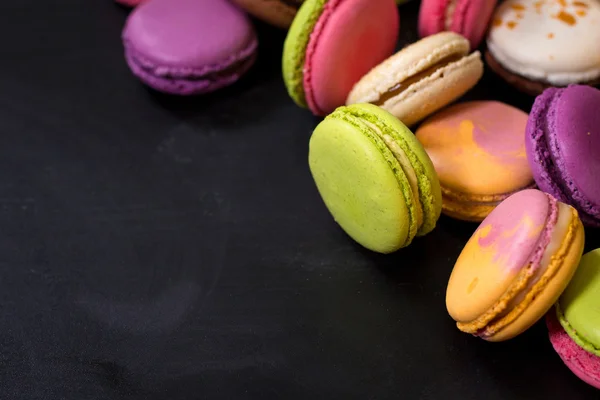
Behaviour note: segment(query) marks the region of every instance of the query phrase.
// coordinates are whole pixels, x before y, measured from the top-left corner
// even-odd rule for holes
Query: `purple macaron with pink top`
[[[565,88],[549,88],[536,98],[528,120],[525,139],[527,156],[535,180],[539,188],[560,200],[571,205],[578,210],[581,218],[586,226],[600,227],[600,150],[600,90],[586,85],[572,85]]]
[[[130,14],[122,34],[126,61],[133,73],[145,84],[158,91],[178,95],[192,95],[208,93],[232,84],[240,79],[254,63],[258,44],[253,26],[245,13],[227,0],[151,0],[141,4]]]

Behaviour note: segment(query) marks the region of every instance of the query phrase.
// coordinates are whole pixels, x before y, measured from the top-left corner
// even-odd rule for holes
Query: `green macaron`
[[[600,357],[600,248],[587,253],[581,258],[581,262],[572,279],[559,300],[557,308],[561,324],[570,337],[582,348]]]
[[[305,50],[308,45],[312,31],[319,19],[328,0],[306,0],[299,9],[291,25],[284,43],[282,62],[282,67],[283,79],[289,95],[297,105],[306,108],[307,104],[303,87],[303,70],[305,63]]]
[[[361,245],[375,252],[390,253],[410,244],[414,237],[425,235],[434,229],[441,212],[441,191],[439,181],[431,160],[412,132],[402,122],[386,111],[372,104],[356,104],[337,108],[318,125],[312,134],[309,145],[309,166],[318,190],[326,206],[336,221],[347,234]]]

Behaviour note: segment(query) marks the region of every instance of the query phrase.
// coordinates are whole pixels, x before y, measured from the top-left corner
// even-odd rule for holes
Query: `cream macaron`
[[[355,84],[347,99],[346,104],[371,103],[379,106],[397,117],[407,126],[412,126],[424,118],[459,98],[476,84],[483,74],[483,65],[479,51],[471,53],[468,39],[454,32],[442,32],[424,38],[404,48],[374,68]]]
[[[491,69],[512,85],[525,92],[536,95],[549,86],[562,87],[571,84],[596,84],[600,79],[600,2],[596,0],[506,0],[495,11],[487,40],[486,61]]]

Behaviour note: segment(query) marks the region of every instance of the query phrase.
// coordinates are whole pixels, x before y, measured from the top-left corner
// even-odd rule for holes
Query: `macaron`
[[[353,85],[373,67],[393,53],[399,34],[399,15],[398,8],[394,0],[306,0],[300,8],[290,28],[284,44],[282,65],[283,77],[288,93],[298,106],[311,109],[313,114],[320,116],[327,115],[343,104]]]
[[[529,163],[535,180],[539,188],[562,201],[576,207],[585,226],[600,227],[600,185],[598,185],[600,173],[600,103],[600,90],[584,85],[573,85],[566,88],[549,88],[536,98],[531,110],[526,131],[526,150]]]
[[[369,72],[353,87],[346,100],[346,104],[371,103],[380,106],[398,118],[406,125],[410,127],[436,111],[458,99],[476,84],[483,74],[483,65],[479,51],[471,53],[468,40],[455,32],[442,32],[422,39],[406,47],[384,61]]]
[[[561,296],[555,307],[555,312],[549,312],[546,320],[552,345],[562,360],[571,371],[582,380],[600,390],[600,311],[598,306],[600,302],[600,248],[584,254],[578,268],[571,281]]]
[[[522,91],[534,95],[541,93],[547,87],[563,87],[572,84],[588,84],[593,85],[600,82],[600,53],[597,48],[600,41],[600,2],[595,0],[562,1],[536,0],[506,0],[496,9],[487,40],[486,62],[499,76]]]
[[[295,16],[300,5],[302,4],[303,0],[232,0],[235,3],[246,11],[251,15],[265,22],[278,27],[288,29]]]
[[[460,34],[468,39],[472,49],[477,48],[486,34],[490,20],[497,2],[497,0],[422,0],[421,2],[418,23],[418,29],[420,37],[424,37],[444,31],[452,31]]]
[[[416,236],[423,236],[433,230],[441,213],[441,192],[438,179],[430,159],[411,131],[397,119],[383,109],[369,103],[339,107],[316,127],[309,141],[309,167],[319,193],[333,218],[350,237],[366,248],[378,253],[390,253],[409,245]]]
[[[427,152],[433,163],[439,178],[442,190],[442,212],[451,217],[463,220],[480,222],[502,201],[517,191],[536,186],[525,153],[525,132],[528,119],[528,114],[512,106],[496,101],[473,101],[453,105],[437,113],[422,123],[416,132],[416,136]]]
[[[240,79],[254,63],[258,45],[254,29],[247,15],[240,9],[226,0],[153,0],[144,3],[135,8],[128,17],[122,36],[127,63],[134,75],[151,88],[161,92],[180,95],[190,95],[207,93],[232,84]]]
[[[582,255],[584,243],[584,229],[575,209],[536,189],[527,189],[514,194],[505,200],[489,214],[470,238],[457,260],[449,280],[446,295],[446,306],[451,317],[456,321],[459,330],[492,342],[508,340],[522,333],[543,317],[557,300],[573,276]]]

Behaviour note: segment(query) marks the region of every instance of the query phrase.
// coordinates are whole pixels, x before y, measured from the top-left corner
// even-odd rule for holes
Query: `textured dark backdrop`
[[[280,398],[539,399],[598,398],[598,393],[572,375],[553,352],[543,323],[507,343],[491,344],[458,332],[445,310],[445,288],[453,263],[476,225],[441,218],[437,230],[405,249],[387,257],[369,253],[351,241],[336,225],[319,199],[307,166],[307,140],[318,120],[287,98],[279,69],[284,32],[257,23],[261,43],[258,63],[241,83],[214,95],[192,99],[171,98],[148,91],[131,76],[123,60],[120,32],[128,12],[106,0],[63,0],[56,2],[21,0],[0,5],[0,283],[0,399],[151,399],[164,400]],[[468,98],[495,98],[528,109],[532,101],[488,74]],[[402,7],[402,45],[415,40],[416,3]],[[588,231],[587,250],[600,245],[599,236]]]

